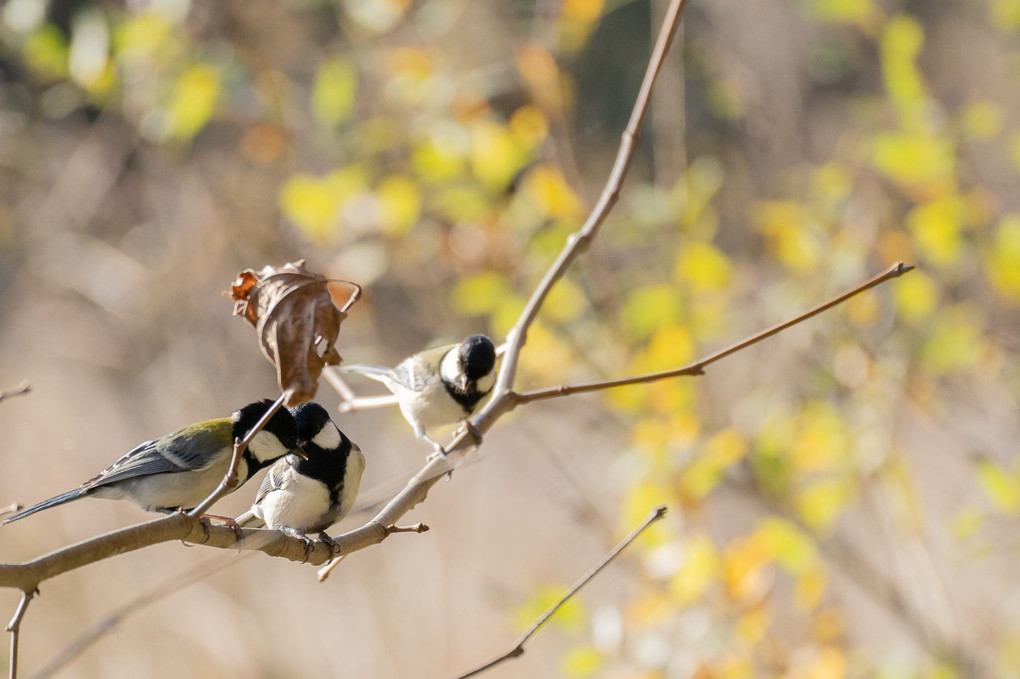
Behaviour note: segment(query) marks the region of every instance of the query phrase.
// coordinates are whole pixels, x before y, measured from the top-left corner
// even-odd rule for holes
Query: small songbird
[[[402,414],[414,429],[416,436],[431,443],[437,450],[442,450],[441,446],[426,435],[429,429],[455,424],[471,416],[486,396],[490,393],[495,381],[496,351],[492,341],[484,335],[477,334],[467,337],[462,343],[426,349],[407,358],[392,369],[381,366],[365,365],[341,366],[340,371],[357,373],[383,383],[397,398]]]
[[[273,405],[272,401],[265,399],[247,405],[233,413],[232,417],[215,419],[194,424],[160,438],[142,443],[78,488],[41,502],[4,520],[6,524],[42,510],[85,497],[94,497],[129,500],[149,511],[170,512],[197,506],[217,488],[228,470],[233,451],[234,440],[244,437]],[[297,452],[297,429],[292,415],[281,407],[253,438],[243,453],[238,470],[239,486],[259,470],[288,453]]]
[[[356,499],[365,465],[365,457],[360,448],[339,429],[322,406],[315,402],[308,402],[290,410],[297,425],[299,444],[308,457],[305,461],[291,454],[279,460],[270,468],[251,509],[236,519],[239,525],[254,525],[258,519],[268,528],[281,531],[306,540],[309,533],[320,533],[320,539],[327,539],[324,532],[350,511]]]

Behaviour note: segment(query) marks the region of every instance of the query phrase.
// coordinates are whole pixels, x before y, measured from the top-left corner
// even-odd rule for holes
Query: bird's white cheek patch
[[[331,450],[339,446],[341,439],[339,431],[333,423],[327,422],[320,432],[315,435],[312,440],[313,443],[324,450]]]

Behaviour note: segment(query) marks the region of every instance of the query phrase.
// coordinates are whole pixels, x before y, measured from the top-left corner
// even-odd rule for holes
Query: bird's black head
[[[332,425],[335,428],[326,409],[315,401],[309,401],[290,410],[297,427],[298,440],[303,445],[312,441],[322,432],[324,428]]]
[[[463,370],[468,379],[477,380],[489,374],[495,366],[496,356],[494,344],[487,336],[476,334],[466,338],[461,344],[459,351],[459,360]]]
[[[261,431],[273,434],[286,449],[294,449],[298,443],[298,431],[293,417],[287,409],[282,407],[277,410]],[[248,404],[233,413],[233,434],[235,439],[244,437],[273,405],[274,401],[267,399],[262,400]]]

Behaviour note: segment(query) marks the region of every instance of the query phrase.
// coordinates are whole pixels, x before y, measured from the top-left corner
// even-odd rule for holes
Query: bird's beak
[[[302,459],[308,460],[308,456],[300,445],[299,445],[290,450],[292,453]]]

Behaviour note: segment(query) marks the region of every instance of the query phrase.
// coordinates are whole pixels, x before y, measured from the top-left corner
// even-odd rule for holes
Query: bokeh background
[[[1018,330],[1020,295],[1020,1],[691,0],[619,204],[593,247],[559,284],[528,340],[520,385],[549,385],[675,367],[819,302],[902,259],[918,270],[813,321],[713,366],[706,376],[533,405],[502,421],[473,460],[406,518],[433,528],[357,554],[320,585],[312,568],[255,554],[135,613],[62,672],[66,677],[447,677],[507,650],[518,633],[654,506],[666,502],[672,512],[493,677],[908,679],[1020,675]],[[481,330],[502,337],[548,264],[600,192],[664,11],[665,0],[304,0],[150,1],[5,0],[0,18],[0,387],[29,380],[32,394],[0,402],[0,502],[33,502],[75,486],[140,441],[275,393],[273,370],[261,357],[252,331],[222,295],[239,269],[307,258],[314,269],[363,284],[367,293],[342,328],[339,349],[348,361],[393,363],[416,349]],[[46,583],[23,626],[23,672],[29,677],[105,614],[193,566],[234,560],[232,554],[168,543],[94,565]],[[0,560],[13,563],[149,517],[130,505],[97,500],[75,503],[0,529]],[[392,494],[429,451],[392,410],[338,418],[367,454],[366,496]],[[218,505],[224,513],[246,509],[255,481]],[[0,591],[0,606],[13,611],[18,595]],[[319,398],[332,407],[340,400],[324,386]]]

